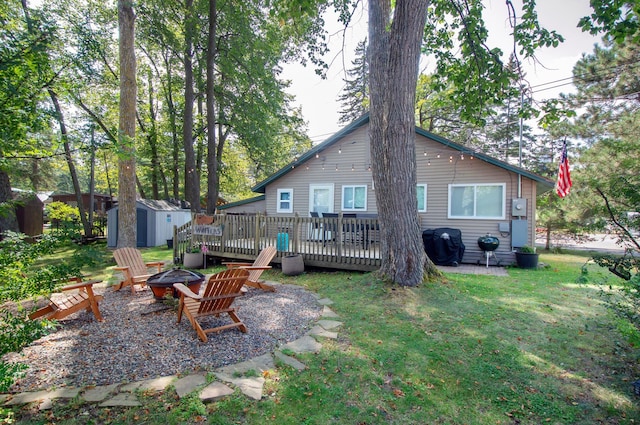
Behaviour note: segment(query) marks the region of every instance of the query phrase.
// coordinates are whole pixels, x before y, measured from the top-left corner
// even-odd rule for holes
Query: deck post
[[[299,243],[300,243],[298,235],[298,232],[300,220],[299,214],[296,212],[294,216],[293,229],[293,252],[294,254],[298,254],[300,252],[299,247]]]
[[[339,262],[342,262],[343,248],[342,246],[343,244],[342,236],[343,232],[342,233],[343,226],[342,222],[343,218],[343,214],[341,211],[338,215],[337,221],[337,225],[335,230],[336,232],[336,238],[335,238],[337,245],[337,256],[339,260]]]
[[[254,248],[254,255],[256,255],[257,256],[260,251],[260,241],[262,236],[260,233],[260,223],[262,215],[259,211],[254,217],[255,223],[254,222],[255,227],[254,232],[255,232],[254,245],[253,250]]]

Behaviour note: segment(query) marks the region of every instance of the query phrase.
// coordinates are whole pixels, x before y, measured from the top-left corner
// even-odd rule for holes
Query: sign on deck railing
[[[220,237],[223,233],[223,225],[214,225],[215,217],[204,214],[197,214],[193,220],[194,224],[192,231],[193,235],[203,235]]]

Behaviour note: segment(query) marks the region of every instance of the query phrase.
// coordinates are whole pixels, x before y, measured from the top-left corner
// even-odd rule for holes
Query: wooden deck
[[[351,270],[370,271],[379,269],[381,263],[379,245],[379,224],[377,218],[371,217],[364,218],[339,216],[335,217],[272,217],[260,215],[238,215],[224,214],[214,216],[213,224],[205,226],[193,226],[191,222],[174,229],[174,258],[180,263],[184,253],[192,246],[206,246],[208,256],[229,259],[254,260],[263,247],[271,245],[276,246],[278,252],[273,262],[280,263],[283,256],[299,254],[303,256],[305,265],[319,267]]]

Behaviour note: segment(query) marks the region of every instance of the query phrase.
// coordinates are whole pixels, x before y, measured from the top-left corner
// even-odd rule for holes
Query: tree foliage
[[[342,108],[340,112],[339,123],[350,123],[368,111],[369,101],[369,86],[368,82],[369,74],[367,55],[367,42],[366,39],[357,44],[355,51],[356,58],[352,61],[353,67],[346,71],[347,78],[343,80],[345,84],[342,94],[338,97],[338,101],[342,103]]]

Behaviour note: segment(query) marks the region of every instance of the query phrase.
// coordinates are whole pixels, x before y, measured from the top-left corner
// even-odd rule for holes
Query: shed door
[[[137,240],[136,247],[147,247],[147,210],[138,208],[136,210],[136,224]]]

